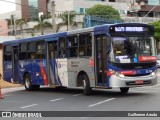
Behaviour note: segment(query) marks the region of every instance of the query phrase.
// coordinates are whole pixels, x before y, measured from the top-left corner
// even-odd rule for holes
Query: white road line
[[[144,92],[142,93],[147,92],[149,91],[142,91],[134,90],[130,90],[128,91],[135,92]]]
[[[108,99],[94,104],[89,105],[88,107],[92,107],[103,103],[116,99],[114,98],[110,98],[112,99]]]
[[[29,107],[36,106],[38,104],[34,104],[30,105],[21,107],[19,108],[28,108]]]
[[[72,95],[75,96],[79,96],[83,94],[74,94],[76,95]]]
[[[54,101],[56,101],[64,99],[65,98],[57,98],[59,99],[49,100],[53,102]]]

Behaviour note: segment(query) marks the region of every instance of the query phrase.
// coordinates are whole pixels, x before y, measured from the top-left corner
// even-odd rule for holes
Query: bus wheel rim
[[[28,78],[27,77],[25,83],[27,88],[29,88],[30,84],[30,82]]]
[[[83,81],[83,87],[85,88],[86,87],[86,83],[84,79]]]

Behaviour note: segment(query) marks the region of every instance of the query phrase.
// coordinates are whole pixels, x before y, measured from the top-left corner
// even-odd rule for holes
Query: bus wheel
[[[90,86],[89,79],[87,75],[85,73],[83,76],[83,91],[84,95],[90,95],[92,92],[92,88]]]
[[[34,90],[34,85],[31,84],[31,82],[30,75],[26,74],[24,78],[24,84],[25,88],[27,91],[31,91]]]
[[[40,86],[41,85],[34,85],[34,90],[39,90]]]
[[[120,88],[121,93],[127,93],[129,91],[129,87],[124,87]]]

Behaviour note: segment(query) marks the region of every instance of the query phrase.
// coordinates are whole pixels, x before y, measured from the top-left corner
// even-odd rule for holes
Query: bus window
[[[45,57],[45,41],[38,41],[36,45],[37,46],[36,49],[37,47],[37,52],[36,59],[44,59]]]
[[[56,41],[49,43],[49,59],[53,59],[57,57],[57,41]]]
[[[68,46],[67,47],[67,51],[68,55],[66,56],[71,57],[77,57],[78,55],[77,51],[78,53],[78,40],[77,36],[69,36],[67,39]]]
[[[10,46],[5,46],[4,49],[4,61],[12,61],[12,47]]]
[[[27,43],[21,43],[19,46],[19,60],[26,60],[27,53],[27,49],[28,45]]]
[[[59,58],[65,58],[66,56],[66,51],[65,53],[66,48],[66,44],[65,39],[66,38],[62,37],[60,38],[59,39]]]
[[[12,54],[10,53],[4,53],[4,61],[12,61]]]
[[[35,52],[36,50],[36,42],[29,42],[28,45],[28,51],[31,52]]]
[[[92,54],[92,35],[89,33],[85,34],[80,34],[79,37],[79,56],[91,56]]]

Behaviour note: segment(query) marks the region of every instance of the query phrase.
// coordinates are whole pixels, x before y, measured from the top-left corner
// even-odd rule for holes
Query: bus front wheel
[[[129,87],[124,87],[120,88],[121,93],[127,93],[129,91]]]
[[[90,95],[92,92],[92,88],[90,86],[89,79],[87,75],[85,74],[83,74],[83,91],[84,95]]]

